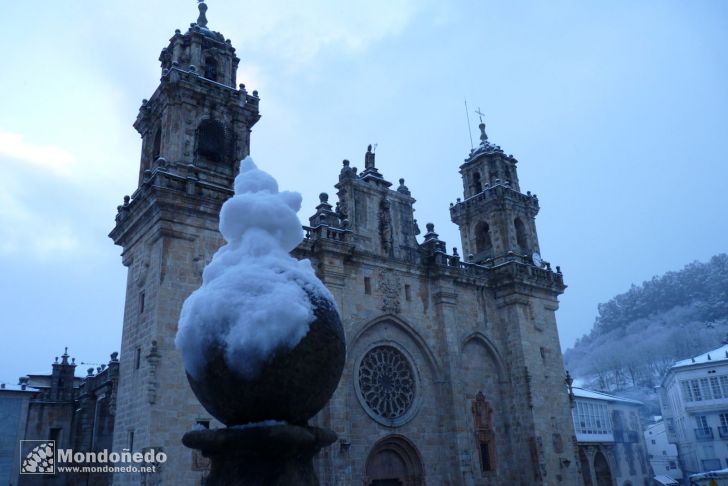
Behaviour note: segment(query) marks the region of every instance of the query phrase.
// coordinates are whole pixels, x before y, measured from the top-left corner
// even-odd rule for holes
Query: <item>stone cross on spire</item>
[[[483,122],[483,118],[482,118],[485,114],[481,112],[479,106],[477,110],[475,110],[475,113],[479,115],[480,121],[482,124]]]
[[[478,108],[475,112],[475,113],[479,115],[480,121],[479,128],[481,132],[480,139],[483,144],[487,142],[488,138],[485,129],[486,125],[483,121],[484,112],[483,114],[479,107]]]
[[[204,0],[198,0],[199,4],[198,5],[199,12],[200,12],[196,23],[201,27],[206,27],[207,23],[206,12],[208,8],[208,6],[206,5]]]

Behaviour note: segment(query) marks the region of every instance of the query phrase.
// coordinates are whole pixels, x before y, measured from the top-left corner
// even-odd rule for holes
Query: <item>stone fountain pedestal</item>
[[[336,441],[337,437],[333,431],[316,427],[292,425],[274,425],[240,428],[230,428],[190,431],[184,435],[182,441],[188,447],[200,450],[203,455],[211,459],[211,470],[206,483],[210,486],[282,486],[286,485],[317,486],[319,482],[314,471],[312,459],[320,450]]]
[[[334,443],[338,437],[333,431],[306,425],[309,419],[322,409],[336,389],[343,370],[346,348],[342,325],[334,304],[327,299],[311,296],[315,319],[310,325],[308,332],[293,349],[280,351],[270,358],[255,377],[246,378],[231,370],[224,357],[223,347],[213,344],[201,351],[208,361],[200,376],[194,377],[188,373],[188,379],[194,393],[209,413],[225,424],[226,428],[187,431],[181,440],[185,446],[198,450],[211,461],[211,469],[206,483],[210,486],[319,486],[312,459],[321,449]],[[282,425],[266,425],[279,421]]]

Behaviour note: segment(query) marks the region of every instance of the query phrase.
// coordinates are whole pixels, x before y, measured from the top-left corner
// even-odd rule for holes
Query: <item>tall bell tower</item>
[[[116,216],[116,225],[109,235],[122,249],[122,262],[128,269],[120,364],[120,381],[116,410],[113,451],[128,449],[138,453],[150,448],[167,452],[168,461],[160,466],[157,474],[124,473],[115,475],[114,484],[199,484],[202,474],[200,464],[194,464],[192,453],[181,445],[181,436],[197,424],[206,425],[212,420],[193,395],[188,385],[180,355],[173,345],[180,309],[187,296],[200,285],[202,269],[223,242],[218,230],[218,213],[223,202],[231,195],[239,161],[249,154],[251,128],[260,118],[258,92],[248,93],[242,84],[236,88],[236,71],[239,61],[230,40],[207,27],[207,5],[201,1],[197,20],[184,34],[177,30],[161,53],[161,77],[159,85],[148,101],[144,99],[133,127],[141,134],[142,142],[138,186],[131,197],[125,196]]]

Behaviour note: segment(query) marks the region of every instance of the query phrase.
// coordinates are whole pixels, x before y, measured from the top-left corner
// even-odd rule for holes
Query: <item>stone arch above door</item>
[[[377,442],[372,448],[366,461],[364,485],[369,486],[420,486],[425,484],[424,477],[424,472],[420,455],[414,445],[404,437],[399,435],[390,435]]]
[[[612,473],[606,457],[601,451],[597,451],[593,460],[595,477],[597,486],[613,486],[614,483]]]

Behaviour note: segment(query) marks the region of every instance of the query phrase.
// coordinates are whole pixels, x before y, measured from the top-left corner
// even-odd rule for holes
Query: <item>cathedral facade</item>
[[[340,441],[322,451],[315,464],[322,484],[331,485],[576,485],[580,484],[570,402],[555,320],[558,298],[564,289],[562,274],[540,260],[535,218],[539,208],[537,196],[520,191],[515,159],[490,142],[481,122],[481,142],[460,165],[464,191],[449,213],[460,230],[463,256],[449,250],[429,223],[422,233],[413,215],[414,198],[402,179],[394,185],[380,172],[371,146],[364,155],[362,171],[345,160],[334,184],[336,198],[323,193],[294,256],[307,258],[336,299],[347,339],[347,358],[343,376],[331,401],[311,422],[335,430]],[[153,96],[143,102],[135,126],[143,138],[138,189],[120,205],[111,238],[123,248],[122,260],[128,271],[113,449],[163,449],[170,459],[153,475],[117,474],[114,484],[201,484],[207,463],[181,444],[181,436],[192,427],[217,425],[191,393],[174,341],[181,304],[201,283],[201,271],[223,241],[217,229],[219,207],[231,195],[238,162],[249,153],[250,129],[259,119],[259,97],[235,82],[238,59],[229,40],[207,28],[206,4],[200,3],[200,16],[185,34],[177,31],[161,54],[162,79]]]

